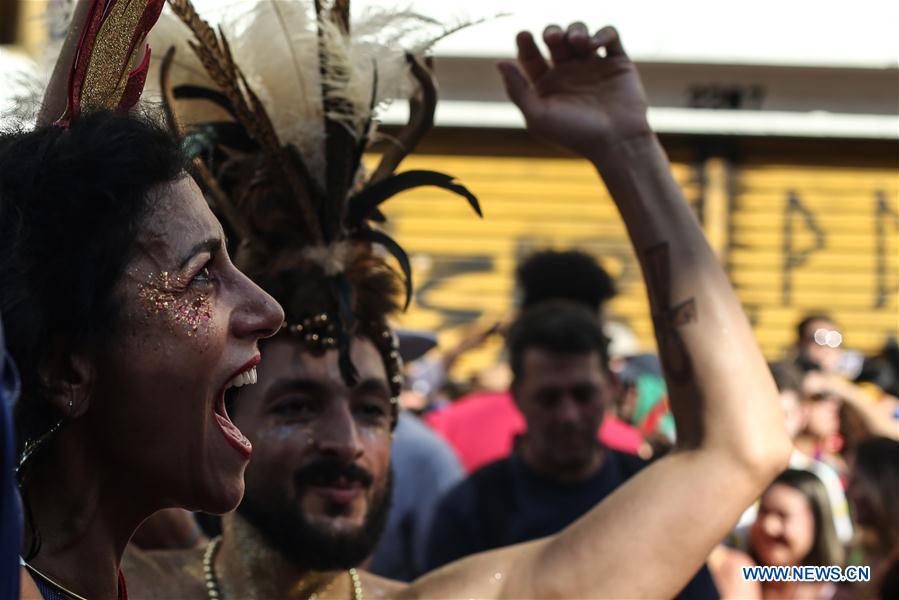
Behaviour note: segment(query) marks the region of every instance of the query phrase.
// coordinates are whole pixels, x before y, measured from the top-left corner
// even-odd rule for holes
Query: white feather
[[[376,111],[393,100],[408,97],[414,86],[405,56],[407,52],[420,56],[436,41],[459,26],[449,26],[408,10],[368,9],[352,15],[349,39],[331,22],[324,23],[320,36],[312,0],[246,0],[219,4],[215,10],[199,13],[214,26],[220,25],[230,44],[235,61],[262,102],[282,144],[293,144],[298,148],[313,177],[321,184],[325,179],[322,82],[326,82],[329,96],[337,100],[342,108],[328,116],[344,124],[358,139],[366,134],[365,125],[373,117],[371,107],[374,78],[377,70]],[[177,46],[172,80],[177,84],[213,85],[185,41],[192,34],[167,9],[149,37],[157,66],[169,46]],[[158,75],[151,74],[144,97],[158,99]],[[319,39],[328,54],[328,67],[322,75],[319,65]]]

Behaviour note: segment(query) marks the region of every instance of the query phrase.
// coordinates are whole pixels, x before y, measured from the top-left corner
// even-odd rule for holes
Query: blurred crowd
[[[485,328],[476,328],[456,346],[446,350],[436,347],[436,337],[423,332],[401,331],[400,336],[417,342],[406,368],[406,389],[401,397],[405,412],[396,436],[394,467],[399,485],[389,531],[375,555],[371,568],[386,576],[409,579],[465,555],[549,535],[572,523],[643,464],[668,452],[677,438],[658,357],[641,349],[634,333],[603,309],[615,293],[613,280],[593,257],[576,250],[536,252],[517,268],[520,313]],[[895,339],[887,340],[880,355],[866,356],[845,347],[843,330],[828,314],[806,314],[795,327],[795,343],[769,365],[780,394],[786,425],[795,445],[789,467],[743,516],[732,534],[708,559],[714,585],[723,598],[862,597],[880,584],[899,594],[899,397],[899,355]],[[868,565],[872,570],[872,586],[864,592],[849,585],[838,591],[832,584],[746,583],[739,568],[748,564],[833,566]],[[493,335],[505,338],[506,351],[497,362],[461,381],[452,378],[452,367],[464,353],[477,348]],[[609,389],[579,388],[590,374],[561,366],[591,356],[614,375]],[[409,488],[410,502],[403,502],[403,475],[420,483],[423,472],[434,479],[434,486]],[[544,352],[547,362],[522,360],[531,351]],[[568,473],[560,465],[582,465]],[[796,591],[794,585],[821,589]]]
[[[672,449],[676,436],[660,362],[655,354],[642,351],[633,333],[603,309],[615,293],[613,280],[592,256],[576,250],[547,250],[533,254],[517,269],[520,309],[505,321],[476,329],[456,346],[444,351],[432,332],[399,330],[400,347],[406,361],[406,382],[392,450],[393,498],[384,535],[366,566],[377,575],[407,581],[467,555],[553,535],[578,519],[637,471]],[[795,344],[769,366],[780,395],[786,426],[795,446],[787,468],[742,517],[679,598],[830,598],[895,597],[899,589],[899,372],[895,340],[889,340],[879,356],[866,357],[843,346],[844,334],[836,322],[822,312],[805,316],[796,326]],[[747,582],[741,571],[746,566],[869,566],[870,582]],[[148,549],[201,543],[206,537],[173,510],[167,520],[162,513],[141,530],[136,539]],[[479,347],[491,336],[502,336],[505,350],[497,363],[461,382],[451,378],[452,367],[462,355]],[[215,520],[203,516],[204,527],[213,534],[219,530]],[[605,385],[600,373],[611,373]]]
[[[609,193],[629,235],[647,293],[657,352],[650,351],[608,307],[616,286],[597,258],[577,250],[541,250],[518,264],[514,314],[473,328],[453,347],[439,347],[436,332],[398,330],[393,326],[414,297],[410,258],[385,226],[380,206],[398,192],[427,185],[461,198],[481,217],[480,200],[450,174],[397,168],[435,122],[436,82],[420,42],[400,52],[402,35],[434,24],[434,41],[453,31],[436,20],[402,11],[350,26],[350,2],[256,2],[228,25],[213,29],[187,0],[118,1],[78,1],[34,127],[0,134],[0,441],[0,597],[32,600],[162,599],[466,597],[506,599],[557,597],[899,599],[899,348],[889,339],[878,356],[864,356],[847,346],[853,335],[823,311],[804,315],[784,356],[767,366],[735,291],[673,175],[665,150],[651,129],[641,80],[614,27],[546,26],[541,37],[548,55],[527,30],[515,36],[516,60],[497,63],[502,85],[534,136],[580,156],[596,170],[595,195]],[[401,96],[409,98],[410,118],[371,174],[360,165],[379,107]],[[747,576],[750,567],[862,567],[866,576],[846,579]],[[465,380],[456,380],[461,360],[497,337],[504,351]],[[159,81],[163,115],[135,111],[143,85]],[[163,60],[153,64],[144,43],[151,30]],[[377,46],[369,36],[394,30],[400,31]]]

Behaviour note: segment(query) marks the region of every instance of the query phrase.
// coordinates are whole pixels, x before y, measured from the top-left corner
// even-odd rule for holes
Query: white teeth
[[[233,387],[240,387],[247,385],[255,384],[258,380],[256,368],[255,366],[247,371],[238,374],[230,381],[226,387],[226,389]]]

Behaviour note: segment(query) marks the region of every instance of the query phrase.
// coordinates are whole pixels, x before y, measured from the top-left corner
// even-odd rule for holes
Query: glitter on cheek
[[[207,329],[212,318],[211,307],[211,303],[208,295],[204,294],[199,294],[195,298],[176,301],[174,307],[173,317],[175,322],[183,326],[187,332],[188,336],[192,336],[198,332],[202,326]]]
[[[154,317],[166,311],[176,302],[173,294],[160,289],[155,286],[146,284],[138,284],[138,296],[141,303],[144,307],[147,317]]]
[[[148,283],[138,285],[138,297],[148,317],[157,317],[161,315],[169,321],[171,325],[183,330],[190,338],[202,330],[208,330],[213,318],[211,298],[207,293],[193,293],[189,291],[181,291],[177,288],[185,287],[180,278],[173,276],[168,272],[162,272],[157,275],[148,277]]]

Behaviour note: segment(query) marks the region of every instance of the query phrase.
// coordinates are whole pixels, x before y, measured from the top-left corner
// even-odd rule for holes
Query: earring
[[[32,456],[62,427],[68,416],[61,416],[57,422],[47,431],[37,438],[29,441],[25,445],[16,468],[16,475],[19,479],[25,465]],[[68,417],[70,417],[72,412],[73,402],[71,398],[68,403],[69,413]]]

